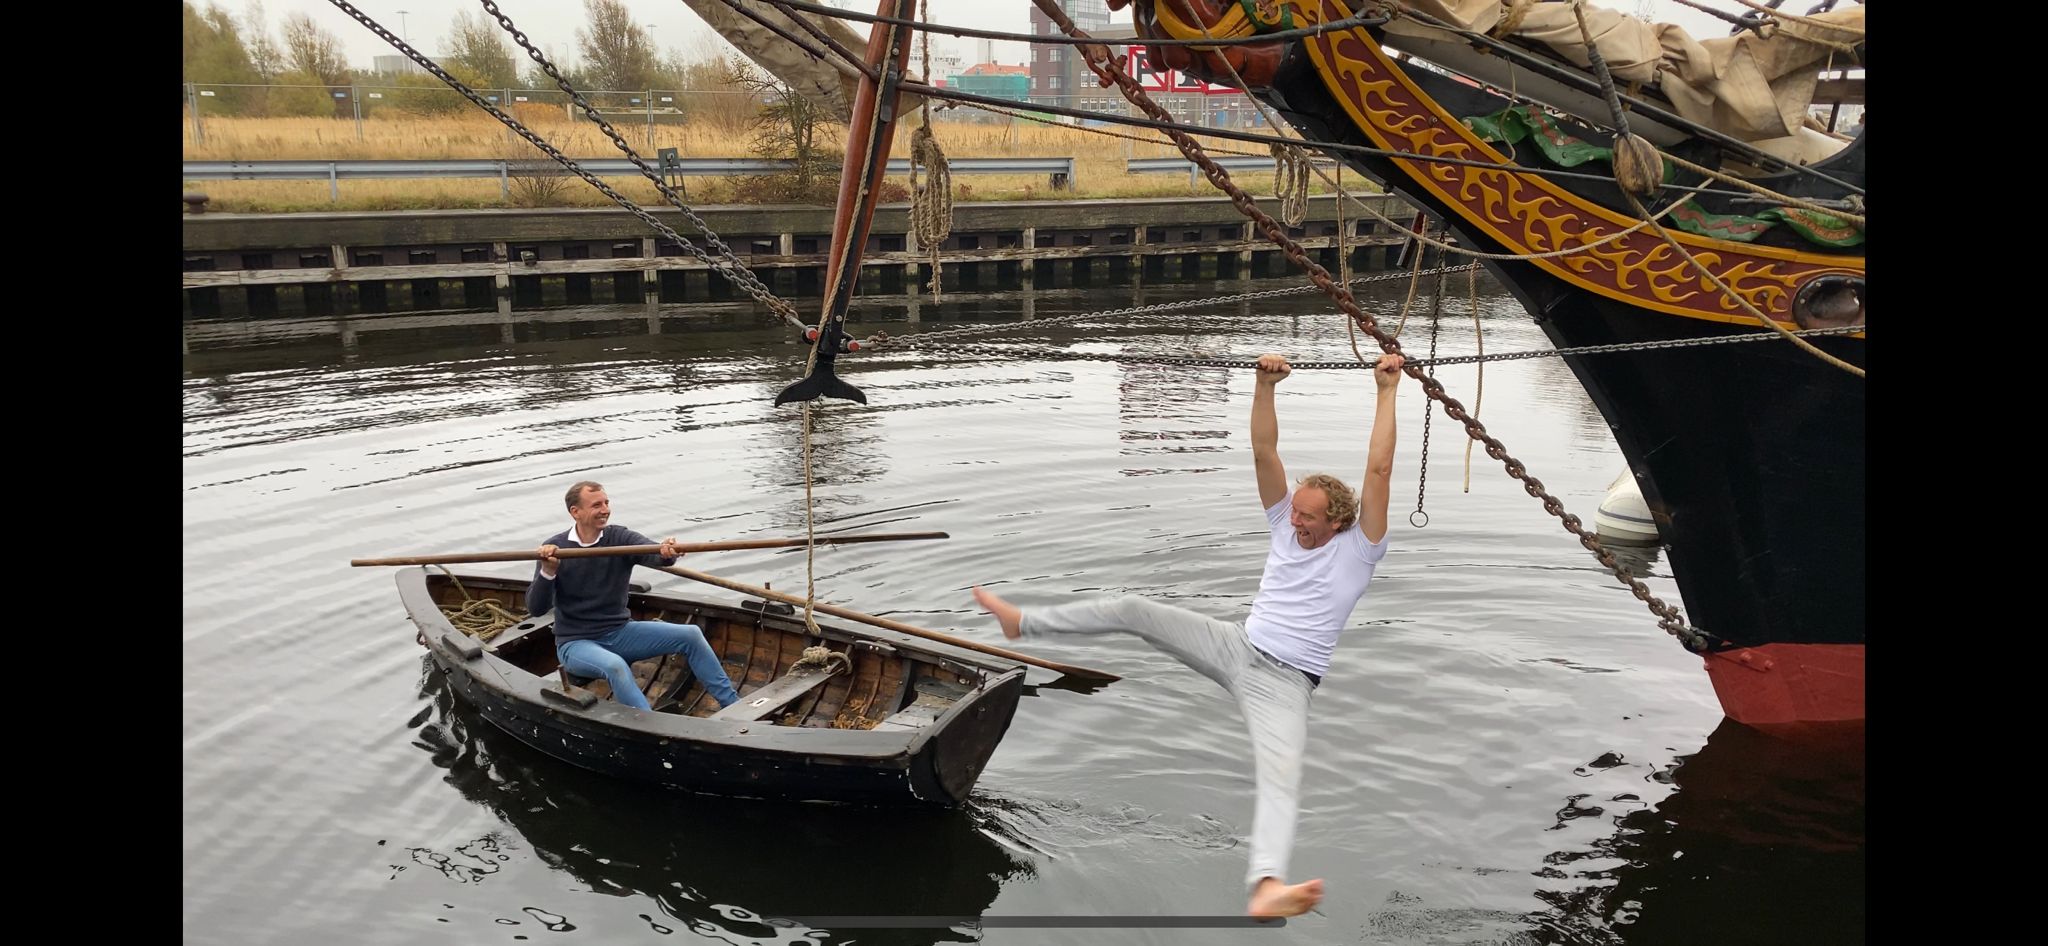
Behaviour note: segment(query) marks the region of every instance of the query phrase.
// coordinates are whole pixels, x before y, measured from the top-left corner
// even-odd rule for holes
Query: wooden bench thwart
[[[790,703],[822,685],[834,675],[831,671],[808,667],[789,673],[711,715],[709,719],[744,721],[760,720],[778,711]]]
[[[909,731],[929,726],[971,691],[930,679],[919,682],[915,688],[919,695],[912,703],[876,724],[873,731]]]

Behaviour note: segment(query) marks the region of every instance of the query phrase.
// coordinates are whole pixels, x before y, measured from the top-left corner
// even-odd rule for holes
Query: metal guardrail
[[[528,174],[567,175],[567,170],[549,160],[439,159],[431,160],[367,160],[183,161],[183,180],[329,180],[331,199],[338,199],[340,179],[497,178],[509,198],[511,178]],[[950,158],[949,165],[954,174],[1047,174],[1054,189],[1073,189],[1076,179],[1076,160],[1071,157],[1047,158]],[[763,175],[793,170],[795,161],[787,159],[735,158],[678,158],[665,156],[648,162],[665,176],[694,177]],[[629,159],[619,158],[574,159],[584,170],[601,177],[639,176],[640,172]],[[891,159],[888,173],[908,174],[911,166],[906,158]]]
[[[1126,174],[1186,172],[1191,187],[1200,182],[1200,167],[1182,157],[1126,159]],[[1234,172],[1248,172],[1271,171],[1275,169],[1275,163],[1271,157],[1248,155],[1211,155],[1212,159],[1226,170]],[[1334,160],[1322,155],[1311,155],[1312,160],[1317,166],[1334,167]]]

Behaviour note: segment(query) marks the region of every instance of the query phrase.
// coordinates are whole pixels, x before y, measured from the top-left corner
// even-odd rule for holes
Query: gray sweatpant
[[[1249,887],[1268,876],[1285,881],[1298,814],[1298,795],[1312,686],[1304,675],[1263,655],[1252,646],[1243,627],[1133,595],[1085,600],[1056,606],[1022,608],[1021,631],[1026,638],[1044,634],[1084,634],[1119,631],[1131,632],[1210,679],[1236,697],[1252,739],[1257,793],[1250,842]]]

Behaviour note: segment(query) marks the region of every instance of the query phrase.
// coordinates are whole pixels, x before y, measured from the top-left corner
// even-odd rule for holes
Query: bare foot
[[[1254,889],[1247,913],[1255,917],[1290,917],[1302,914],[1317,906],[1323,896],[1323,883],[1319,878],[1294,885],[1286,885],[1276,878],[1268,877],[1262,879]]]
[[[998,619],[1003,635],[1010,640],[1021,639],[1021,609],[976,585],[972,590],[978,603]]]

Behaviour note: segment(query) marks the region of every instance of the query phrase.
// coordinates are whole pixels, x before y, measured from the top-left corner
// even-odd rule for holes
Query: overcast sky
[[[482,12],[481,5],[470,0],[350,0],[356,7],[431,56],[444,52],[442,42],[458,9]],[[497,0],[499,8],[534,42],[559,60],[574,60],[575,30],[582,24],[584,7],[578,0]],[[285,16],[302,11],[342,40],[350,66],[368,69],[373,56],[395,54],[395,50],[332,4],[323,0],[261,0],[261,7],[274,37]],[[627,5],[641,24],[653,27],[654,40],[665,49],[688,48],[711,39],[713,32],[682,0],[628,0]],[[942,23],[1028,33],[1030,0],[929,0],[932,18]],[[1601,5],[1631,13],[1646,7],[1657,20],[1679,24],[1698,39],[1727,36],[1728,25],[1708,15],[1667,0],[1595,0]],[[933,35],[934,57],[952,54],[968,65],[979,61],[977,40]],[[997,62],[1019,65],[1027,61],[1028,48],[1020,42],[995,41],[992,52]],[[813,0],[872,13],[879,5],[873,0]],[[217,0],[219,5],[243,17],[257,4],[251,0]],[[1734,13],[1745,9],[1730,0],[1718,0],[1718,6]],[[1129,24],[1129,9],[1111,15],[1116,23]],[[858,32],[865,36],[867,25],[854,24]],[[207,0],[191,0],[203,8]]]

